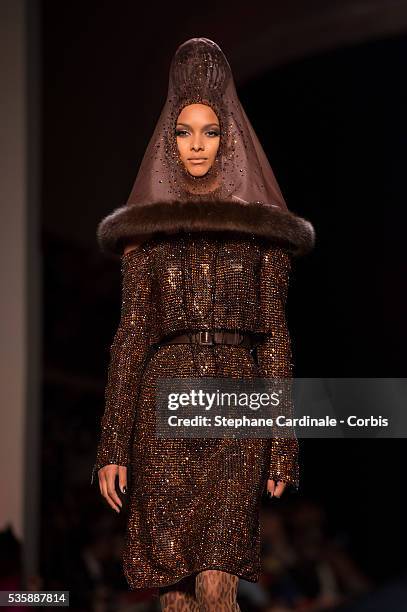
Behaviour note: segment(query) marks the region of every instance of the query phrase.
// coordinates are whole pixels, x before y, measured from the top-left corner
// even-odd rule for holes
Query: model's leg
[[[200,612],[207,612],[215,610],[218,612],[240,612],[240,608],[236,600],[238,582],[239,578],[235,575],[219,570],[206,570],[196,575],[195,588],[196,598],[198,602]]]
[[[195,574],[183,579],[172,585],[158,588],[161,608],[162,612],[201,612],[195,597]]]

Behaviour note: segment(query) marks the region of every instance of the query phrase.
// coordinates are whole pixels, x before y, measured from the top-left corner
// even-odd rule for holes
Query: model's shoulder
[[[151,249],[157,241],[157,236],[151,235],[138,241],[136,240],[132,240],[124,244],[123,250],[120,257],[126,257],[127,255],[131,255],[135,256],[138,254],[148,254]]]
[[[145,243],[140,244],[132,243],[125,246],[122,253],[121,258],[122,266],[125,268],[134,268],[134,271],[143,270],[149,265],[149,252],[148,245]]]
[[[141,249],[141,245],[139,244],[132,244],[125,246],[125,247],[122,255],[124,256],[130,253],[138,251]]]

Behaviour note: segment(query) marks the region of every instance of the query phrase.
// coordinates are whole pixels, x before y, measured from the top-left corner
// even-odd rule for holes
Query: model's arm
[[[149,329],[151,302],[151,274],[147,254],[141,249],[133,249],[127,248],[121,259],[122,292],[120,321],[110,348],[110,359],[105,390],[105,407],[101,422],[101,428],[96,460],[92,473],[92,483],[95,474],[104,466],[110,464],[128,467],[132,428],[134,420],[137,397],[142,371],[142,367],[149,344]]]
[[[291,267],[291,255],[278,246],[270,246],[264,251],[261,272],[260,284],[261,306],[261,314],[265,325],[272,331],[258,347],[257,352],[260,376],[267,378],[277,378],[292,379],[292,357],[290,336],[287,324],[285,311]],[[277,428],[273,433],[269,473],[269,479],[283,481],[298,489],[299,483],[299,473],[298,458],[299,446],[294,430],[286,428],[279,438]],[[293,416],[293,408],[288,385],[284,385],[285,392],[276,413],[288,416]]]

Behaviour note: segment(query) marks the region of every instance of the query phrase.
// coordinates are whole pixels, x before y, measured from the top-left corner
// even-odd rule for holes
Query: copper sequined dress
[[[155,434],[155,382],[160,376],[179,377],[215,376],[220,377],[259,377],[290,376],[292,372],[290,339],[285,316],[285,306],[292,257],[287,250],[252,233],[211,233],[186,231],[171,236],[159,234],[146,241],[139,250],[131,251],[121,257],[122,283],[122,305],[121,320],[112,344],[101,436],[94,471],[109,463],[130,466],[129,509],[123,567],[130,588],[162,586],[174,583],[192,573],[210,568],[224,570],[250,581],[257,581],[261,570],[259,509],[267,478],[279,479],[298,489],[298,439],[156,439]],[[231,345],[195,346],[195,356],[189,344],[161,346],[151,357],[148,348],[170,333],[216,328],[257,332],[262,340],[257,349],[257,360],[248,348]]]

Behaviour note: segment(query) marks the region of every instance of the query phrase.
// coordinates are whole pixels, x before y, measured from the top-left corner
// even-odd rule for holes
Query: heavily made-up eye
[[[216,130],[211,130],[204,133],[211,136],[210,137],[212,138],[220,135],[220,132]],[[184,134],[188,134],[187,130],[176,130],[176,136],[183,136]]]

